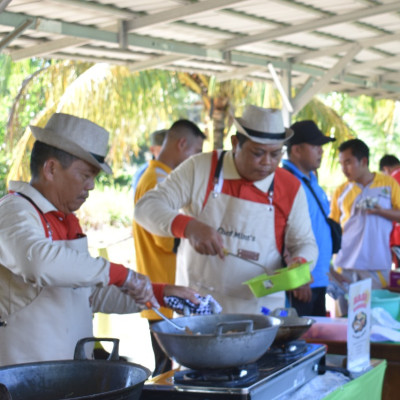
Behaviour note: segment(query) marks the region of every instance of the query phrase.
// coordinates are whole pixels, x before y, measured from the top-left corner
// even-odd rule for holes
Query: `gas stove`
[[[287,343],[280,347],[272,347],[255,363],[235,368],[224,370],[210,370],[202,371],[183,369],[169,371],[147,381],[143,388],[140,400],[171,400],[180,399],[193,400],[234,399],[269,400],[278,399],[282,396],[290,393],[310,380],[318,374],[318,365],[323,362],[326,351],[326,346],[319,344],[313,344],[300,340]]]

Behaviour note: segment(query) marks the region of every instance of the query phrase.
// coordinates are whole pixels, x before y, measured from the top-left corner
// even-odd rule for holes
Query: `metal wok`
[[[235,367],[256,361],[266,352],[273,341],[281,323],[278,318],[261,315],[245,314],[221,314],[215,315],[181,317],[173,320],[180,326],[187,326],[194,334],[183,333],[164,321],[152,325],[151,329],[160,345],[166,353],[180,364],[192,369],[211,369]]]
[[[79,341],[76,346],[74,360],[40,362],[15,365],[0,368],[0,383],[6,387],[13,400],[87,400],[139,400],[144,382],[151,374],[147,368],[128,362],[118,361],[118,339],[104,339],[86,338]],[[114,346],[109,360],[87,360],[84,351],[84,344],[90,341],[112,341]]]
[[[280,319],[282,323],[280,326],[273,342],[273,345],[281,345],[287,342],[299,339],[302,335],[310,329],[315,320],[311,318],[305,317],[299,317],[295,309],[293,308],[280,308],[272,311],[271,315],[275,317]],[[282,314],[287,314],[287,316],[282,316]]]

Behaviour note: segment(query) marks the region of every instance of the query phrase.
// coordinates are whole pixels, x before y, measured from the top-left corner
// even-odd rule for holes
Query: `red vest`
[[[285,230],[288,218],[298,191],[301,184],[299,180],[289,172],[281,168],[277,168],[275,172],[274,185],[273,204],[275,212],[275,234],[277,249],[282,253],[283,247]],[[255,202],[269,204],[268,193],[260,190],[250,181],[243,179],[232,180],[224,179],[222,193],[235,197]],[[212,163],[206,194],[204,201],[203,208],[206,203],[209,195],[214,187],[214,176],[218,161],[218,152],[213,150]]]

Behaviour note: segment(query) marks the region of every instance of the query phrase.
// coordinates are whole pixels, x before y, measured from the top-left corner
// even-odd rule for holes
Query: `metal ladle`
[[[192,335],[194,334],[192,330],[189,327],[185,326],[184,327],[180,326],[175,323],[170,319],[167,317],[160,311],[157,308],[153,307],[151,303],[147,301],[146,305],[148,308],[152,310],[168,323],[175,328],[181,331],[185,331],[187,334]]]
[[[268,275],[272,275],[276,272],[273,271],[268,267],[254,261],[240,256],[240,255],[232,253],[232,252],[227,249],[224,248],[223,251],[225,255],[229,255],[240,259],[244,261],[252,264],[258,266],[258,267],[263,269]]]

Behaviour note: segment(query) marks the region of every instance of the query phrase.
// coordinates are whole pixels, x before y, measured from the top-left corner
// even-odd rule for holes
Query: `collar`
[[[228,151],[224,157],[223,166],[223,175],[224,179],[233,180],[243,180],[249,182],[240,176],[235,165],[232,151]],[[250,182],[261,191],[265,193],[267,192],[269,188],[274,177],[275,173],[272,173],[265,178],[259,181]]]
[[[45,214],[54,211],[59,212],[52,203],[47,200],[43,195],[27,182],[17,181],[9,181],[9,191],[19,192],[27,196],[32,199],[39,209]]]
[[[294,163],[287,159],[283,159],[285,160],[282,160],[282,165],[285,166],[289,167],[295,174],[295,176],[299,178],[300,180],[304,178],[312,182],[315,180],[316,180],[316,176],[314,172],[310,171],[310,175],[309,177],[302,172]]]
[[[169,167],[169,166],[162,162],[158,160],[150,160],[149,163],[153,168],[158,168],[156,167],[163,169],[166,173],[170,174],[172,172],[172,168]]]

